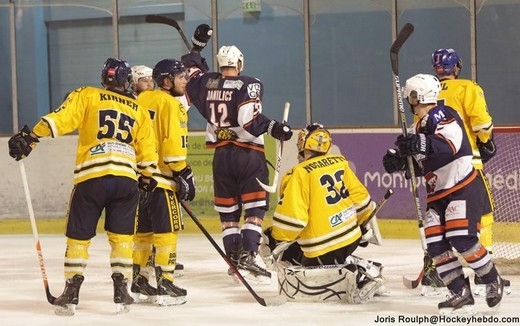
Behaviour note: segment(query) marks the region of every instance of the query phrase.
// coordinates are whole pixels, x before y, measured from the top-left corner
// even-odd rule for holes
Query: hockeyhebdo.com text
[[[520,322],[520,317],[504,316],[505,317],[491,316],[470,316],[450,315],[414,316],[407,316],[401,315],[391,316],[378,316],[374,319],[374,323],[378,325],[395,325],[399,324],[414,325],[447,325],[451,324],[456,325],[481,325],[512,324],[516,324]]]
[[[391,173],[393,174],[377,172],[365,172],[363,180],[366,186],[374,185],[380,188],[390,188],[397,189],[401,188],[406,189],[410,189],[410,180],[405,177],[404,173]],[[503,173],[500,170],[495,173],[485,173],[492,190],[516,191],[520,191],[520,172],[516,170]],[[425,179],[422,177],[417,177],[417,186],[425,188]]]

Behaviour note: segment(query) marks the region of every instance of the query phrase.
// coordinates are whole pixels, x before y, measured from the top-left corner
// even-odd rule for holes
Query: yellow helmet
[[[307,126],[299,132],[297,145],[299,154],[300,153],[305,150],[309,150],[317,153],[326,154],[329,150],[332,144],[332,140],[330,132],[326,129],[320,123],[314,123]]]

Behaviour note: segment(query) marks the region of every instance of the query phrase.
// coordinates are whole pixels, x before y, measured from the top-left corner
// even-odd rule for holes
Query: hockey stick
[[[257,177],[256,179],[257,181],[263,189],[270,193],[274,193],[277,189],[280,170],[283,151],[283,146],[284,142],[285,141],[281,140],[279,142],[279,146],[277,156],[277,158],[273,180],[273,184],[270,186],[263,184]],[[287,123],[290,106],[290,102],[285,102],[284,110],[283,115],[282,122],[283,124]]]
[[[424,267],[420,272],[417,278],[414,280],[407,279],[404,275],[402,279],[403,280],[403,284],[406,288],[411,289],[415,289],[420,283],[424,275]]]
[[[168,25],[175,28],[179,33],[186,46],[188,50],[191,50],[192,45],[190,43],[186,37],[183,31],[176,20],[166,17],[158,15],[148,15],[145,17],[145,21],[149,23],[156,23]]]
[[[23,184],[27,205],[28,210],[32,228],[32,232],[36,243],[36,249],[37,253],[45,291],[46,293],[47,301],[52,305],[56,299],[50,292],[47,276],[45,268],[43,255],[40,242],[36,223],[31,199],[28,184],[25,167],[23,161],[20,160],[19,163]]]
[[[394,83],[398,104],[399,115],[403,137],[406,137],[408,133],[403,101],[398,70],[398,57],[399,51],[403,45],[414,31],[414,26],[410,23],[406,23],[402,28],[397,36],[390,49],[390,57],[393,75],[394,75]],[[408,167],[410,174],[410,180],[412,193],[414,197],[415,208],[417,219],[422,248],[426,255],[426,243],[424,229],[424,219],[422,214],[418,190],[415,170],[412,156],[408,156],[407,159]],[[403,275],[403,282],[405,286],[410,285],[415,285],[415,283],[409,282]],[[422,272],[417,279],[422,279]]]
[[[287,298],[283,296],[279,295],[279,296],[263,298],[259,296],[244,278],[240,273],[235,265],[231,261],[211,236],[202,224],[184,201],[180,201],[181,205],[202,232],[225,261],[238,279],[240,280],[257,302],[263,306],[278,306],[283,304],[287,302]]]
[[[393,190],[389,188],[383,197],[380,202],[378,202],[375,208],[370,215],[359,227],[366,230],[366,226],[370,224],[371,228],[367,230],[365,234],[363,234],[359,246],[366,247],[370,243],[377,245],[382,245],[382,237],[376,219],[376,215],[386,202],[393,194]]]

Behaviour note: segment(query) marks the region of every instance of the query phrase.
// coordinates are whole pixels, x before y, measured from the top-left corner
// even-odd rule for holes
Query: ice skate
[[[84,275],[75,274],[72,279],[67,279],[65,285],[63,293],[54,301],[53,305],[55,305],[55,314],[62,316],[71,316],[75,314],[75,308],[79,301],[79,292],[81,285],[84,280]]]
[[[254,284],[265,285],[271,284],[271,273],[257,264],[256,259],[256,255],[252,252],[242,252],[237,267],[238,270],[243,277]]]
[[[454,292],[450,291],[450,293],[447,297],[447,300],[442,302],[438,304],[439,313],[440,315],[461,314],[472,314],[475,302],[473,297],[471,291],[468,278],[465,279],[466,284],[458,292]]]
[[[112,277],[114,290],[114,303],[116,303],[116,312],[117,314],[121,313],[125,313],[129,311],[129,305],[133,304],[134,300],[128,291],[128,279],[126,279],[122,273],[113,273],[111,277]]]
[[[424,255],[424,275],[421,281],[421,296],[433,296],[440,295],[443,291],[445,287],[444,283],[440,277],[437,271],[432,259],[429,255]]]
[[[477,296],[484,296],[486,293],[486,284],[484,284],[481,278],[475,274],[474,280],[475,286],[475,290],[474,288],[473,294]],[[509,280],[505,279],[502,278],[502,279],[504,286],[504,293],[507,295],[511,294],[511,284]]]
[[[163,277],[162,272],[160,267],[156,267],[157,283],[157,304],[160,306],[165,306],[180,305],[186,303],[186,299],[187,291],[184,289],[177,286],[171,281]]]
[[[175,277],[182,277],[184,274],[184,265],[180,263],[176,263],[175,268]]]
[[[155,303],[157,299],[157,289],[150,284],[148,279],[144,276],[140,274],[140,268],[138,265],[134,265],[134,269],[131,291],[132,298],[133,298],[135,303]]]
[[[504,283],[502,279],[498,274],[497,277],[492,283],[486,284],[486,301],[487,305],[491,308],[498,309],[500,304],[502,300],[504,288]]]

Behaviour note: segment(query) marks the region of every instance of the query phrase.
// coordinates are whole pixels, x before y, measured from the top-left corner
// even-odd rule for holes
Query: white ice
[[[112,295],[112,284],[109,263],[109,246],[105,235],[99,234],[92,241],[89,260],[80,294],[80,302],[76,309],[76,315],[71,317],[55,316],[53,308],[46,299],[33,235],[0,235],[0,323],[7,326],[24,325],[46,325],[50,326],[71,325],[113,325],[118,326],[145,325],[149,326],[168,325],[241,325],[254,326],[295,325],[299,326],[314,325],[433,325],[423,318],[436,318],[437,303],[445,299],[444,295],[429,297],[421,297],[419,288],[411,290],[403,286],[401,277],[416,278],[422,266],[421,246],[418,240],[396,240],[386,239],[381,247],[371,245],[356,252],[358,256],[384,263],[383,275],[387,278],[387,295],[374,298],[371,303],[360,305],[351,305],[340,303],[302,303],[288,302],[278,307],[264,307],[258,304],[242,284],[235,284],[227,274],[227,265],[203,234],[181,234],[178,246],[178,261],[185,265],[184,276],[175,280],[178,285],[188,290],[188,302],[180,306],[162,307],[140,304],[132,305],[130,313],[116,315]],[[63,291],[63,255],[65,247],[65,237],[61,235],[39,235],[51,293],[56,297]],[[505,296],[498,312],[490,312],[485,303],[485,298],[476,297],[476,310],[481,311],[477,317],[516,318],[520,317],[520,276],[506,276],[512,283],[512,294]],[[252,286],[261,297],[277,296],[277,282],[274,274],[271,286]],[[463,322],[442,323],[438,320],[437,325],[463,325]],[[214,239],[220,244],[220,235],[214,234]],[[375,322],[379,318],[387,322]],[[471,326],[480,324],[472,321]],[[487,325],[497,323],[482,322]]]

